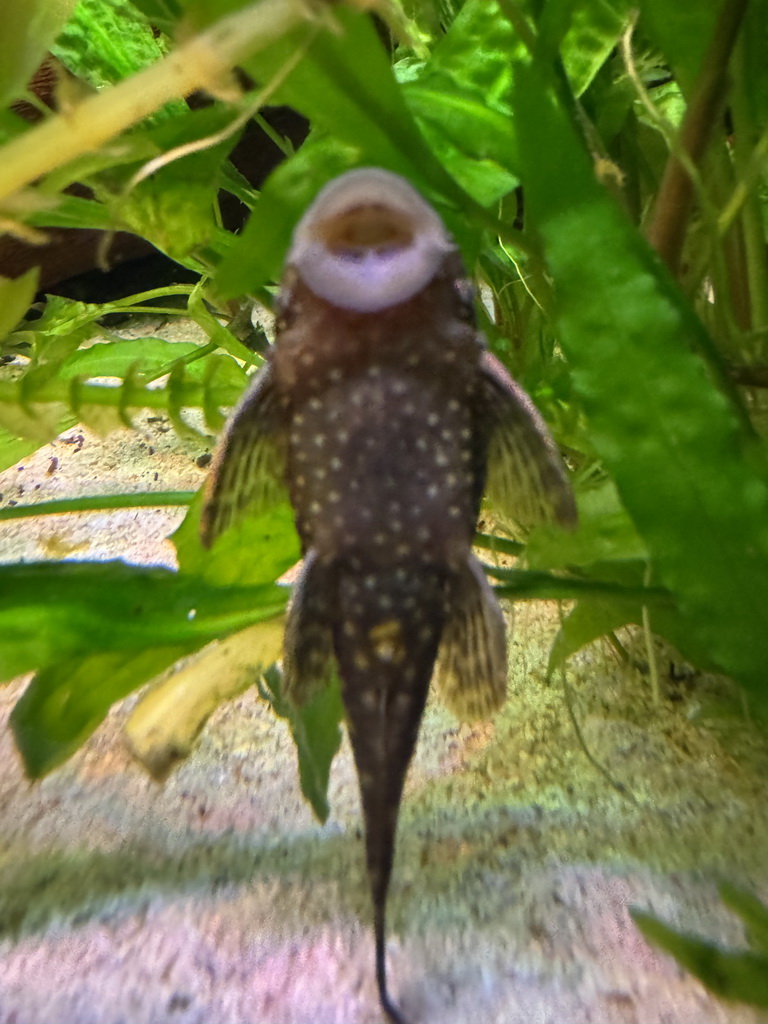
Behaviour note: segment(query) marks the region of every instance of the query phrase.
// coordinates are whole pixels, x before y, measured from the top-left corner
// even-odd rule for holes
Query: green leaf
[[[11,727],[28,776],[34,779],[40,778],[71,756],[102,722],[112,704],[126,696],[195,647],[196,643],[185,645],[154,648],[126,656],[125,652],[92,654],[81,658],[63,661],[44,669],[36,675],[14,707],[10,719]]]
[[[0,36],[0,108],[5,108],[10,102],[23,94],[28,83],[43,60],[49,47],[75,5],[75,0],[26,0],[20,3],[6,3],[3,8],[2,32]]]
[[[660,262],[597,181],[572,116],[548,70],[534,63],[522,70],[516,105],[528,214],[541,239],[555,291],[557,331],[572,368],[573,384],[587,412],[592,440],[651,555],[655,578],[672,591],[695,639],[720,668],[766,699],[765,665],[768,660],[768,637],[763,612],[768,605],[768,496],[764,456],[747,430],[725,382],[705,359],[713,344]]]
[[[246,516],[222,535],[211,550],[202,546],[199,533],[200,515],[204,496],[201,490],[193,501],[182,523],[170,538],[175,545],[181,572],[221,586],[241,586],[271,583],[278,578],[300,559],[300,550],[291,507],[286,502],[255,516]]]
[[[283,611],[287,595],[286,589],[271,585],[240,587],[216,587],[196,578],[159,568],[139,568],[116,561],[43,563],[0,566],[0,679],[104,652],[133,652],[155,647],[186,645],[196,647]]]
[[[0,276],[0,341],[10,334],[23,318],[34,298],[37,288],[39,273],[39,268],[33,267],[24,274],[16,278],[11,279]]]
[[[443,180],[446,176],[424,144],[405,103],[393,74],[389,58],[368,16],[338,5],[332,13],[336,28],[315,33],[303,26],[260,53],[244,67],[263,85],[281,71],[313,34],[305,56],[289,74],[275,95],[274,101],[286,103],[305,114],[313,125],[333,133],[338,139],[359,149],[363,160],[420,178],[431,172]]]
[[[64,194],[56,197],[56,204],[32,213],[24,219],[32,226],[44,228],[90,228],[102,230],[114,230],[117,226],[113,215],[107,207],[96,201]]]
[[[561,56],[575,96],[580,97],[586,90],[615,47],[626,26],[635,4],[630,0],[582,0],[575,5],[569,28],[561,45]]]
[[[683,3],[670,3],[666,0],[640,0],[641,25],[673,68],[686,95],[702,69],[703,62],[717,23],[717,19],[723,4],[723,0],[701,0],[695,4]]]
[[[741,918],[747,930],[748,939],[751,945],[761,953],[768,955],[768,907],[748,892],[724,882],[719,889],[720,895],[724,904]]]
[[[633,920],[647,940],[670,954],[720,998],[739,1001],[763,1008],[768,1008],[768,957],[756,953],[724,951],[712,944],[691,936],[680,934],[650,915],[634,910],[630,910]]]
[[[302,792],[321,824],[326,821],[330,811],[327,795],[330,768],[341,742],[341,731],[339,725],[344,716],[339,683],[336,679],[329,685],[319,690],[304,707],[297,708],[282,696],[280,673],[274,665],[263,676],[262,696],[270,702],[276,714],[288,721],[297,751]]]
[[[473,198],[482,205],[489,205],[504,196],[518,184],[517,179],[507,168],[517,168],[516,140],[509,117],[492,109],[480,98],[456,94],[447,94],[413,83],[403,87],[403,92],[412,112],[416,117],[426,138],[445,166]]]
[[[579,519],[577,529],[570,531],[543,526],[534,529],[528,539],[526,554],[528,566],[532,569],[553,569],[566,565],[570,567],[585,567],[600,562],[640,560],[647,558],[647,550],[626,511],[622,506],[612,480],[604,480],[600,485],[577,493]]]
[[[219,301],[255,292],[270,282],[278,279],[295,225],[323,184],[356,165],[357,150],[349,145],[313,132],[301,148],[274,171],[264,184],[260,198],[243,230],[235,240],[218,268],[214,283],[216,296]]]
[[[563,620],[550,650],[546,674],[550,675],[574,654],[592,642],[631,623],[638,624],[642,621],[642,605],[637,601],[627,601],[610,598],[604,599],[580,600]]]
[[[36,451],[40,446],[40,441],[19,437],[0,426],[0,472],[14,465],[28,455]]]
[[[65,361],[59,370],[59,377],[67,381],[73,378],[114,377],[125,378],[131,372],[151,375],[168,371],[173,362],[200,350],[200,346],[190,342],[170,342],[157,338],[138,338],[127,341],[101,342],[87,348],[76,351]]]
[[[51,51],[75,75],[97,89],[114,84],[161,59],[166,52],[160,39],[156,38],[150,23],[129,0],[111,0],[106,4],[101,0],[80,0],[73,15],[55,41]],[[186,105],[179,100],[167,105],[151,119],[178,116],[186,111]]]

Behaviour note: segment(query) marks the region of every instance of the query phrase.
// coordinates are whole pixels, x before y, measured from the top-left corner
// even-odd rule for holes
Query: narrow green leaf
[[[327,795],[327,790],[331,764],[341,744],[341,732],[339,725],[344,715],[339,683],[336,679],[329,685],[320,689],[304,707],[298,709],[284,698],[281,689],[281,675],[275,665],[263,675],[262,696],[269,701],[277,715],[288,721],[297,750],[301,789],[319,821],[324,824],[330,812]]]
[[[33,267],[24,274],[12,279],[0,277],[0,341],[11,333],[24,316],[32,302],[37,289],[39,274],[39,268]]]
[[[87,378],[98,377],[125,377],[131,372],[151,375],[169,370],[172,363],[181,358],[199,351],[200,346],[195,343],[187,342],[172,343],[158,338],[139,338],[126,341],[104,342],[74,352],[59,369],[60,379],[69,380],[75,377]]]
[[[648,547],[658,579],[673,592],[695,638],[717,665],[764,699],[768,643],[763,611],[768,605],[768,489],[764,459],[722,387],[727,387],[703,358],[713,344],[662,266],[597,180],[571,115],[548,70],[533,63],[523,70],[517,97],[517,120],[529,217],[540,235],[555,288],[558,335],[573,370],[573,384],[588,414],[592,441],[615,481],[622,501]]]
[[[37,674],[16,704],[10,716],[11,727],[28,776],[34,779],[40,778],[71,756],[101,723],[112,705],[196,647],[197,642],[186,645],[159,647],[127,655],[123,652],[91,654],[79,659],[69,659],[48,667]]]
[[[40,441],[19,437],[7,430],[0,427],[0,473],[35,451],[40,447]]]
[[[741,918],[747,930],[749,942],[759,952],[768,955],[768,907],[750,893],[724,882],[719,889],[720,895],[724,904]]]
[[[633,920],[648,941],[669,953],[719,997],[751,1004],[763,1008],[768,1008],[768,957],[756,953],[724,951],[712,944],[691,936],[680,934],[650,915],[634,910],[630,910]]]
[[[26,505],[8,506],[0,509],[0,522],[15,519],[52,515],[130,508],[149,507],[169,507],[188,506],[197,492],[189,491],[143,491],[130,494],[126,493],[61,499]]]
[[[0,35],[0,108],[5,108],[11,101],[22,95],[29,81],[44,58],[50,45],[75,6],[76,0],[24,0],[23,3],[6,3],[3,8],[3,23]]]

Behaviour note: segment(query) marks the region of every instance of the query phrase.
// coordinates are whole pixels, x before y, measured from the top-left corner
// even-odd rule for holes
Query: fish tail
[[[385,923],[386,903],[393,862],[399,807],[406,775],[415,745],[446,615],[446,572],[439,567],[419,566],[357,573],[341,572],[338,582],[338,616],[334,631],[334,642],[350,736],[358,774],[366,834],[366,860],[373,905],[377,979],[382,1008],[394,1024],[403,1024],[403,1019],[387,993],[385,955]]]

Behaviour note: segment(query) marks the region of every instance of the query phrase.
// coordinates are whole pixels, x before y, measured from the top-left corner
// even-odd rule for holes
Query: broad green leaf
[[[650,915],[636,910],[630,910],[631,916],[645,938],[654,945],[669,953],[718,997],[742,1002],[768,1009],[768,957],[757,953],[725,951],[713,944],[691,936],[678,933]]]
[[[510,118],[488,107],[481,99],[466,95],[446,94],[413,83],[403,87],[403,93],[427,140],[452,175],[476,201],[485,206],[497,201],[517,185],[517,179],[505,168],[515,168],[517,164],[516,142]]]
[[[0,681],[25,672],[101,653],[145,651],[149,648],[183,645],[193,648],[281,612],[286,604],[287,590],[273,585],[242,587],[216,587],[196,578],[159,568],[140,568],[117,562],[59,562],[0,566]]]
[[[106,4],[101,0],[80,0],[70,19],[55,41],[52,52],[75,75],[97,89],[114,84],[162,58],[166,52],[161,39],[156,38],[150,23],[129,0],[111,0]],[[186,109],[184,102],[176,101],[163,107],[152,119],[177,116],[184,113]]]
[[[110,707],[195,647],[195,642],[187,645],[158,647],[129,654],[123,652],[95,653],[79,658],[67,659],[44,669],[36,675],[14,707],[10,720],[16,744],[22,756],[27,775],[34,779],[42,777],[71,756],[102,722]]]
[[[573,383],[588,415],[592,441],[616,483],[623,504],[648,547],[656,578],[671,590],[696,639],[718,666],[764,699],[768,641],[763,610],[768,604],[768,495],[764,456],[746,430],[724,382],[705,358],[713,344],[663,267],[598,182],[566,103],[545,68],[533,63],[521,70],[516,104],[527,212],[540,237],[555,290],[557,330],[572,369]]]
[[[294,526],[292,510],[286,501],[257,515],[247,515],[224,533],[210,550],[203,548],[199,536],[200,513],[204,497],[202,490],[193,501],[182,523],[170,538],[175,545],[181,572],[223,586],[240,586],[272,583],[297,562],[300,556],[298,537]]]
[[[570,532],[543,525],[533,530],[528,540],[526,551],[526,562],[531,569],[555,569],[562,566],[583,567],[599,562],[641,560],[647,558],[647,550],[626,511],[622,506],[612,480],[605,480],[598,486],[577,493],[579,519],[577,528]]]
[[[639,624],[642,620],[642,605],[636,601],[629,601],[606,598],[579,601],[563,620],[550,650],[546,674],[550,675],[574,654],[592,642],[629,624]]]
[[[330,810],[327,797],[327,789],[331,764],[340,746],[341,732],[339,725],[344,715],[339,684],[337,680],[317,692],[304,707],[298,709],[284,698],[281,689],[281,677],[276,667],[272,667],[263,677],[262,695],[270,702],[276,714],[288,721],[297,751],[302,792],[312,807],[316,816],[322,824],[326,821]]]
[[[575,96],[581,96],[588,87],[616,45],[628,22],[631,12],[636,5],[630,0],[582,0],[575,4],[570,24],[561,45],[561,56]]]
[[[511,115],[516,69],[517,64],[525,55],[526,49],[518,34],[504,15],[497,0],[467,0],[448,32],[435,47],[429,60],[418,80],[420,87],[448,95],[483,97],[487,107],[501,114]]]

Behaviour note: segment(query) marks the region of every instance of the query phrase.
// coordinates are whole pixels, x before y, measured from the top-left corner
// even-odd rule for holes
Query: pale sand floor
[[[736,946],[744,942],[741,926],[719,903],[715,881],[722,875],[768,898],[768,745],[738,721],[705,726],[694,714],[716,684],[676,685],[662,680],[666,699],[654,708],[644,674],[623,668],[603,644],[574,659],[569,676],[586,744],[637,802],[626,800],[586,761],[566,710],[561,684],[544,682],[547,649],[558,623],[555,605],[519,606],[511,648],[510,701],[492,725],[460,729],[438,705],[429,706],[407,788],[390,907],[389,982],[413,1024],[748,1024],[762,1019],[750,1008],[719,1003],[668,958],[647,947],[628,916],[628,906],[643,907],[678,927]],[[332,768],[330,820],[321,828],[300,796],[291,737],[252,690],[219,710],[204,731],[195,752],[161,788],[130,759],[120,734],[133,698],[116,708],[79,754],[39,784],[24,780],[6,720],[26,681],[18,679],[0,693],[0,1024],[347,1024],[379,1021],[355,779],[347,742]],[[194,459],[201,452],[142,416],[138,433],[121,432],[101,441],[85,431],[82,448],[57,442],[0,476],[1,503],[135,489],[150,480],[159,488],[193,488],[204,478]],[[172,562],[173,550],[163,538],[181,518],[177,510],[134,510],[0,524],[0,560],[122,557],[134,562]]]

